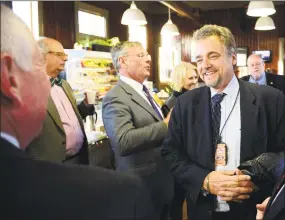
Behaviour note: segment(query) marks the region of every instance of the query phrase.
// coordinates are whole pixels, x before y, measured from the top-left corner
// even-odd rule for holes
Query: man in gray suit
[[[160,146],[167,132],[167,127],[170,115],[163,119],[162,113],[159,107],[152,98],[149,92],[143,83],[150,74],[151,59],[149,55],[139,42],[124,42],[113,47],[111,51],[113,63],[121,77],[117,85],[107,93],[103,100],[103,122],[113,150],[115,154],[116,171],[130,172],[141,177],[149,188],[156,213],[157,219],[167,219],[168,213],[167,205],[170,203],[173,195],[173,180],[170,174],[166,168],[160,155]]]

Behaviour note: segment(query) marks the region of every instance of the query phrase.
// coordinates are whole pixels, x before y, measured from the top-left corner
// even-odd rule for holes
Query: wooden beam
[[[191,15],[191,14],[186,11],[180,6],[176,3],[174,2],[170,2],[160,1],[161,4],[165,5],[165,6],[170,8],[172,10],[176,12],[181,16],[189,19],[194,21],[197,25],[200,25],[199,21],[196,21],[198,20]]]

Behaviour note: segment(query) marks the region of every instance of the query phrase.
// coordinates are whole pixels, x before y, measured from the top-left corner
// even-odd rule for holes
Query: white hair
[[[23,21],[8,8],[1,4],[1,53],[7,53],[11,55],[18,67],[24,71],[31,71],[33,67],[33,51],[35,43],[34,39],[30,31]]]

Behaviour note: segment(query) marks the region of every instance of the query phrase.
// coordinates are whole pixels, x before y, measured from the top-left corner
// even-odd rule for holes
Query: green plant
[[[107,41],[109,40],[99,39],[95,39],[91,41],[90,40],[90,45],[94,44],[106,46],[111,46],[109,42]]]

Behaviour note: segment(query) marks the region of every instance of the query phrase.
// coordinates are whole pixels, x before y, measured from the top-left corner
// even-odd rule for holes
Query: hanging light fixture
[[[163,26],[161,30],[161,35],[168,35],[173,36],[180,35],[179,31],[176,25],[172,23],[170,12],[170,8],[168,8],[169,19],[168,20]]]
[[[267,16],[274,14],[276,11],[274,5],[272,1],[250,1],[247,12],[247,15],[250,16],[256,17]]]
[[[121,20],[121,24],[126,25],[143,25],[147,24],[147,22],[146,18],[144,14],[141,10],[137,8],[135,3],[133,0],[129,9],[128,9],[124,12]]]
[[[273,19],[271,17],[260,17],[257,21],[255,25],[255,30],[259,30],[263,31],[276,29],[275,28],[274,22]]]

